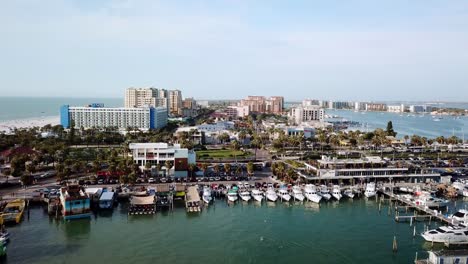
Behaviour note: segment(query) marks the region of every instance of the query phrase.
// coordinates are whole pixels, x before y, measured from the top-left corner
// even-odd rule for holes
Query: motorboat
[[[321,185],[320,188],[320,196],[326,200],[330,200],[331,199],[331,195],[330,194],[327,186],[325,185]]]
[[[305,198],[301,189],[299,186],[293,186],[292,191],[292,197],[295,199],[293,200],[303,201]]]
[[[315,185],[309,184],[307,184],[304,189],[304,195],[306,198],[308,200],[315,203],[319,203],[322,198],[321,196],[317,194],[317,190]]]
[[[0,246],[2,245],[6,245],[9,241],[10,235],[8,231],[6,229],[2,228],[2,230],[0,232]]]
[[[376,187],[374,182],[373,182],[366,184],[366,188],[364,194],[367,198],[370,198],[376,195]]]
[[[251,196],[253,197],[255,201],[261,202],[263,200],[264,196],[263,192],[257,189],[253,189],[251,192]]]
[[[236,202],[238,199],[237,189],[233,189],[229,190],[227,194],[227,198],[229,202]]]
[[[282,188],[278,190],[278,195],[282,201],[286,201],[286,202],[290,201],[291,197],[288,191],[287,190],[287,189]]]
[[[332,195],[335,199],[339,201],[342,197],[341,191],[339,186],[338,185],[334,185],[332,189]]]
[[[278,196],[276,192],[275,192],[273,188],[268,188],[265,195],[266,195],[267,200],[270,201],[275,202],[278,198]]]
[[[343,194],[345,195],[343,196],[349,197],[347,198],[353,199],[355,195],[353,191],[350,189],[346,189],[347,190],[344,190]]]
[[[447,206],[449,201],[428,195],[424,195],[417,198],[414,202],[417,206],[418,205],[424,206],[430,208],[436,208],[445,207]]]
[[[240,198],[244,201],[246,202],[250,201],[251,197],[249,192],[245,190],[246,191],[241,191],[239,194]]]
[[[429,230],[421,234],[424,239],[429,242],[440,243],[459,244],[468,242],[468,228],[462,225],[458,226],[441,226],[435,229]]]
[[[462,209],[460,209],[460,210],[453,214],[448,216],[449,219],[452,219],[463,223],[468,222],[468,210]]]
[[[99,208],[102,209],[113,209],[116,198],[116,196],[115,192],[111,191],[106,191],[102,193],[100,198],[99,201]]]
[[[213,200],[212,195],[211,188],[208,186],[204,186],[203,189],[202,198],[205,203],[208,204]]]
[[[25,200],[21,199],[15,199],[15,200],[8,202],[5,207],[3,211],[0,215],[0,224],[4,224],[10,222],[18,224],[21,220],[23,216],[25,205]]]

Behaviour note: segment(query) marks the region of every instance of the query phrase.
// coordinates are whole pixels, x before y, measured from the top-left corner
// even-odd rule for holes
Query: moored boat
[[[332,195],[335,199],[339,201],[342,197],[341,190],[339,186],[338,185],[334,185],[332,189]]]
[[[263,192],[257,189],[253,189],[251,192],[251,196],[253,197],[255,201],[261,202],[263,200],[264,196]]]
[[[237,189],[233,189],[229,190],[227,194],[227,198],[229,202],[236,202],[238,199]]]
[[[277,194],[274,190],[273,188],[268,188],[268,189],[265,194],[266,197],[268,201],[274,202],[278,199],[278,195]]]
[[[315,185],[309,184],[307,184],[304,189],[304,194],[307,199],[307,200],[311,201],[315,203],[319,203],[322,198],[321,196],[317,194],[317,190]]]
[[[344,190],[343,194],[345,195],[343,196],[349,197],[347,198],[353,199],[355,195],[353,191],[350,189],[346,189],[347,190]]]
[[[376,195],[376,187],[374,182],[371,182],[367,184],[366,187],[364,194],[367,198],[370,198]]]
[[[321,185],[320,188],[320,192],[318,194],[323,198],[326,200],[330,200],[331,199],[331,195],[330,194],[327,186],[325,185]]]
[[[102,209],[113,209],[116,198],[116,196],[115,192],[111,191],[106,191],[102,193],[100,198],[99,201],[99,208]]]
[[[292,191],[292,196],[295,200],[302,201],[305,199],[305,198],[301,189],[299,186],[293,186]]]
[[[3,211],[0,216],[0,224],[10,223],[14,223],[16,224],[20,223],[24,212],[25,204],[25,200],[21,199],[16,199],[7,203]]]
[[[81,186],[75,184],[71,184],[60,189],[60,198],[62,209],[62,215],[65,220],[77,219],[82,218],[89,218],[91,215],[90,204],[90,200]]]
[[[244,201],[246,202],[250,201],[251,197],[249,192],[245,190],[246,191],[241,191],[239,194],[240,198]]]
[[[278,194],[279,198],[283,201],[287,201],[286,202],[290,201],[291,197],[288,191],[287,190],[287,189],[282,188],[278,190]]]
[[[213,199],[212,196],[211,188],[208,186],[204,186],[203,189],[202,197],[203,201],[207,204],[209,204],[212,200]]]

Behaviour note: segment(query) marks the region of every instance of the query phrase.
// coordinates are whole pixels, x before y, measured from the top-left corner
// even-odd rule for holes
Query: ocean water
[[[103,103],[107,106],[114,107],[123,106],[125,101],[121,98],[80,98],[38,97],[0,97],[0,121],[5,121],[21,119],[26,119],[43,117],[58,116],[60,106],[67,104],[74,106],[81,106],[93,103]]]
[[[51,218],[40,208],[33,208],[21,224],[10,228],[11,242],[8,247],[7,263],[72,263],[95,263],[103,261],[114,264],[125,263],[240,263],[412,263],[417,251],[419,256],[425,256],[427,245],[419,235],[412,237],[413,229],[408,223],[396,223],[391,216],[387,216],[387,205],[383,205],[381,213],[374,199],[356,199],[354,201],[345,199],[340,202],[323,203],[320,207],[311,203],[299,204],[265,203],[261,205],[240,203],[228,206],[225,200],[216,200],[214,204],[199,214],[187,214],[182,206],[176,207],[174,212],[157,213],[153,216],[127,216],[127,204],[121,204],[112,212],[95,214],[91,220],[79,220],[68,222]],[[397,236],[398,252],[392,252],[393,236]],[[417,232],[422,232],[426,223],[415,222]]]
[[[414,134],[431,138],[442,136],[448,137],[454,135],[463,138],[465,133],[468,133],[468,117],[464,116],[460,117],[446,116],[441,116],[439,121],[434,121],[434,118],[429,115],[411,115],[407,113],[373,112],[356,112],[348,110],[326,110],[326,115],[336,115],[342,118],[337,119],[338,120],[345,119],[349,121],[356,121],[360,123],[361,127],[355,127],[352,129],[360,129],[361,131],[372,130],[379,128],[386,129],[388,121],[392,121],[394,130],[398,133],[397,137],[402,138],[405,134],[410,136]]]

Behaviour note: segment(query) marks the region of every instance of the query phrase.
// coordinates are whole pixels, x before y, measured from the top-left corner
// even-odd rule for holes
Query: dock
[[[186,204],[186,208],[187,212],[201,212],[201,200],[196,186],[191,186],[187,188],[185,199]]]
[[[388,191],[385,189],[380,191],[381,193],[391,201],[395,201],[395,212],[396,210],[395,221],[398,222],[408,220],[412,222],[413,220],[425,218],[430,220],[438,220],[443,223],[450,225],[456,225],[460,224],[458,221],[451,219],[446,218],[443,214],[437,211],[421,205],[416,205],[405,199],[396,195],[392,192]],[[414,210],[415,214],[413,215],[399,215],[399,208],[403,208],[407,209],[406,210],[410,209]],[[404,205],[399,207],[397,204]]]

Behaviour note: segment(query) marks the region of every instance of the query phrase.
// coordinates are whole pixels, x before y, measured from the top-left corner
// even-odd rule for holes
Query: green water
[[[91,220],[66,222],[50,219],[41,208],[33,208],[20,225],[9,228],[11,239],[8,249],[7,263],[95,263],[100,262],[113,263],[297,263],[408,263],[413,262],[416,250],[421,257],[423,242],[421,237],[412,238],[413,228],[407,223],[397,223],[387,214],[386,205],[379,214],[377,203],[373,200],[358,199],[353,201],[347,201],[323,203],[319,208],[314,204],[295,204],[287,205],[280,203],[247,204],[239,203],[230,206],[223,200],[218,200],[200,214],[187,214],[182,207],[175,208],[174,213],[159,213],[153,216],[127,216],[127,204],[120,204],[112,213],[95,215]],[[392,253],[392,239],[396,234],[398,242],[398,253]],[[418,232],[422,232],[424,223],[417,223]]]

